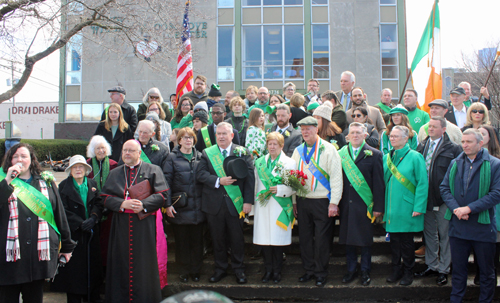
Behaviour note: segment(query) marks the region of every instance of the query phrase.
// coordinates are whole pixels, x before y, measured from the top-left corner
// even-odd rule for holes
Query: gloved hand
[[[81,227],[82,230],[85,231],[89,231],[94,227],[97,222],[97,217],[96,219],[95,215],[91,215],[89,218],[82,222]]]

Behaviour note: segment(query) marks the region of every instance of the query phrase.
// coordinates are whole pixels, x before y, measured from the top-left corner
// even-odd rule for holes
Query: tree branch
[[[27,6],[38,3],[44,2],[46,0],[20,0],[20,1],[13,2],[15,1],[9,2],[7,2],[7,5],[1,8],[0,11],[0,21],[3,21],[4,17],[8,14],[14,12],[18,9]]]

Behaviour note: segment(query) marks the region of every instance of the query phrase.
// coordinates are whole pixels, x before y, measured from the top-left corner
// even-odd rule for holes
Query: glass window
[[[380,4],[383,5],[394,5],[396,4],[396,0],[380,0]]]
[[[103,111],[103,104],[101,103],[96,104],[92,103],[83,103],[82,106],[82,121],[100,121],[101,115]]]
[[[76,103],[72,104],[66,104],[66,121],[81,121],[80,117],[81,115],[81,104],[79,103]]]
[[[284,26],[285,32],[284,38],[285,46],[285,78],[304,78],[304,42],[303,27],[302,25],[298,26]]]
[[[225,66],[233,66],[233,27],[218,27],[218,67]]]
[[[66,84],[81,84],[81,66],[82,44],[82,34],[77,34],[71,38],[69,43],[66,46]]]
[[[312,47],[313,55],[313,78],[325,79],[329,78],[329,25],[312,25],[313,35]]]
[[[284,5],[302,5],[303,3],[303,1],[301,0],[284,0]]]
[[[282,0],[263,0],[263,5],[282,5]]]
[[[243,67],[244,79],[261,79],[260,69],[262,64],[262,54],[261,31],[261,26],[250,26],[248,27],[243,27],[243,35],[242,39],[243,43]]]
[[[312,0],[312,5],[328,5],[328,0]]]
[[[243,0],[242,5],[243,6],[260,6],[261,4],[261,0]]]
[[[381,25],[381,42],[397,42],[397,31],[396,24],[385,24]]]
[[[398,78],[398,67],[397,69],[398,59],[397,28],[396,24],[380,24],[380,46],[381,52],[382,74],[382,79],[393,79]]]
[[[218,7],[221,8],[230,8],[234,7],[234,0],[218,0]]]

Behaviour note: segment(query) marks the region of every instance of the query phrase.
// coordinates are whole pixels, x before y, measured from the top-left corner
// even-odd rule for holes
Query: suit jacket
[[[289,135],[283,134],[284,138],[284,145],[282,150],[287,155],[285,156],[291,157],[296,147],[300,145],[303,141],[301,133],[297,130],[293,128],[293,127],[290,123],[287,129],[289,133]],[[273,124],[270,130],[272,132],[276,131],[277,127],[277,124]]]
[[[342,100],[342,96],[343,92],[344,91],[340,90],[336,92],[335,93],[339,101],[339,104]],[[352,93],[351,95],[349,105],[348,109],[347,107],[346,109],[346,104],[343,104],[341,103],[343,107],[344,111],[345,111],[349,110],[352,106]],[[349,94],[351,93],[350,91]]]
[[[351,184],[343,169],[343,189],[342,198],[339,205],[340,215],[340,224],[339,243],[343,244],[361,246],[369,246],[373,244],[373,226],[370,219],[367,216],[367,208],[366,204]],[[354,162],[365,179],[373,194],[373,212],[384,212],[385,206],[385,189],[383,163],[382,164],[383,153],[365,143],[363,147],[359,150],[356,158]],[[372,156],[366,156],[364,152],[368,150],[372,152]],[[349,155],[352,151],[348,148]]]
[[[196,150],[200,151],[201,152],[207,147],[205,144],[202,133],[200,129],[197,133],[197,142],[195,146]],[[214,125],[213,123],[207,126],[207,127],[210,139],[212,145],[216,145],[217,143],[214,129]],[[232,142],[239,145],[240,143],[239,135],[237,130],[233,128],[233,132],[234,136]]]
[[[202,196],[204,197],[202,200],[202,211],[215,216],[219,211],[223,203],[228,203],[228,209],[233,210],[237,216],[235,205],[223,196],[227,194],[223,186],[219,184],[218,189],[215,186],[219,178],[214,169],[205,151],[203,151],[200,163],[197,167],[196,172],[199,181],[203,183]],[[247,149],[247,155],[241,156],[246,161],[248,169],[248,175],[244,180],[239,180],[232,185],[239,185],[245,203],[254,204],[254,191],[255,185],[254,166],[253,161]],[[231,150],[228,156],[235,156],[234,149],[240,145],[232,143]]]
[[[455,117],[454,112],[453,106],[450,106],[447,112],[444,117],[446,120],[456,125],[457,125],[457,122]],[[466,106],[466,112],[468,108]]]

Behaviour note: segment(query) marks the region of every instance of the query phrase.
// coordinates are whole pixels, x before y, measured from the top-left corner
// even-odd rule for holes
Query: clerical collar
[[[126,164],[125,165],[127,168],[132,169],[136,168],[139,164],[140,166],[141,161],[139,161],[136,165],[130,166]]]

